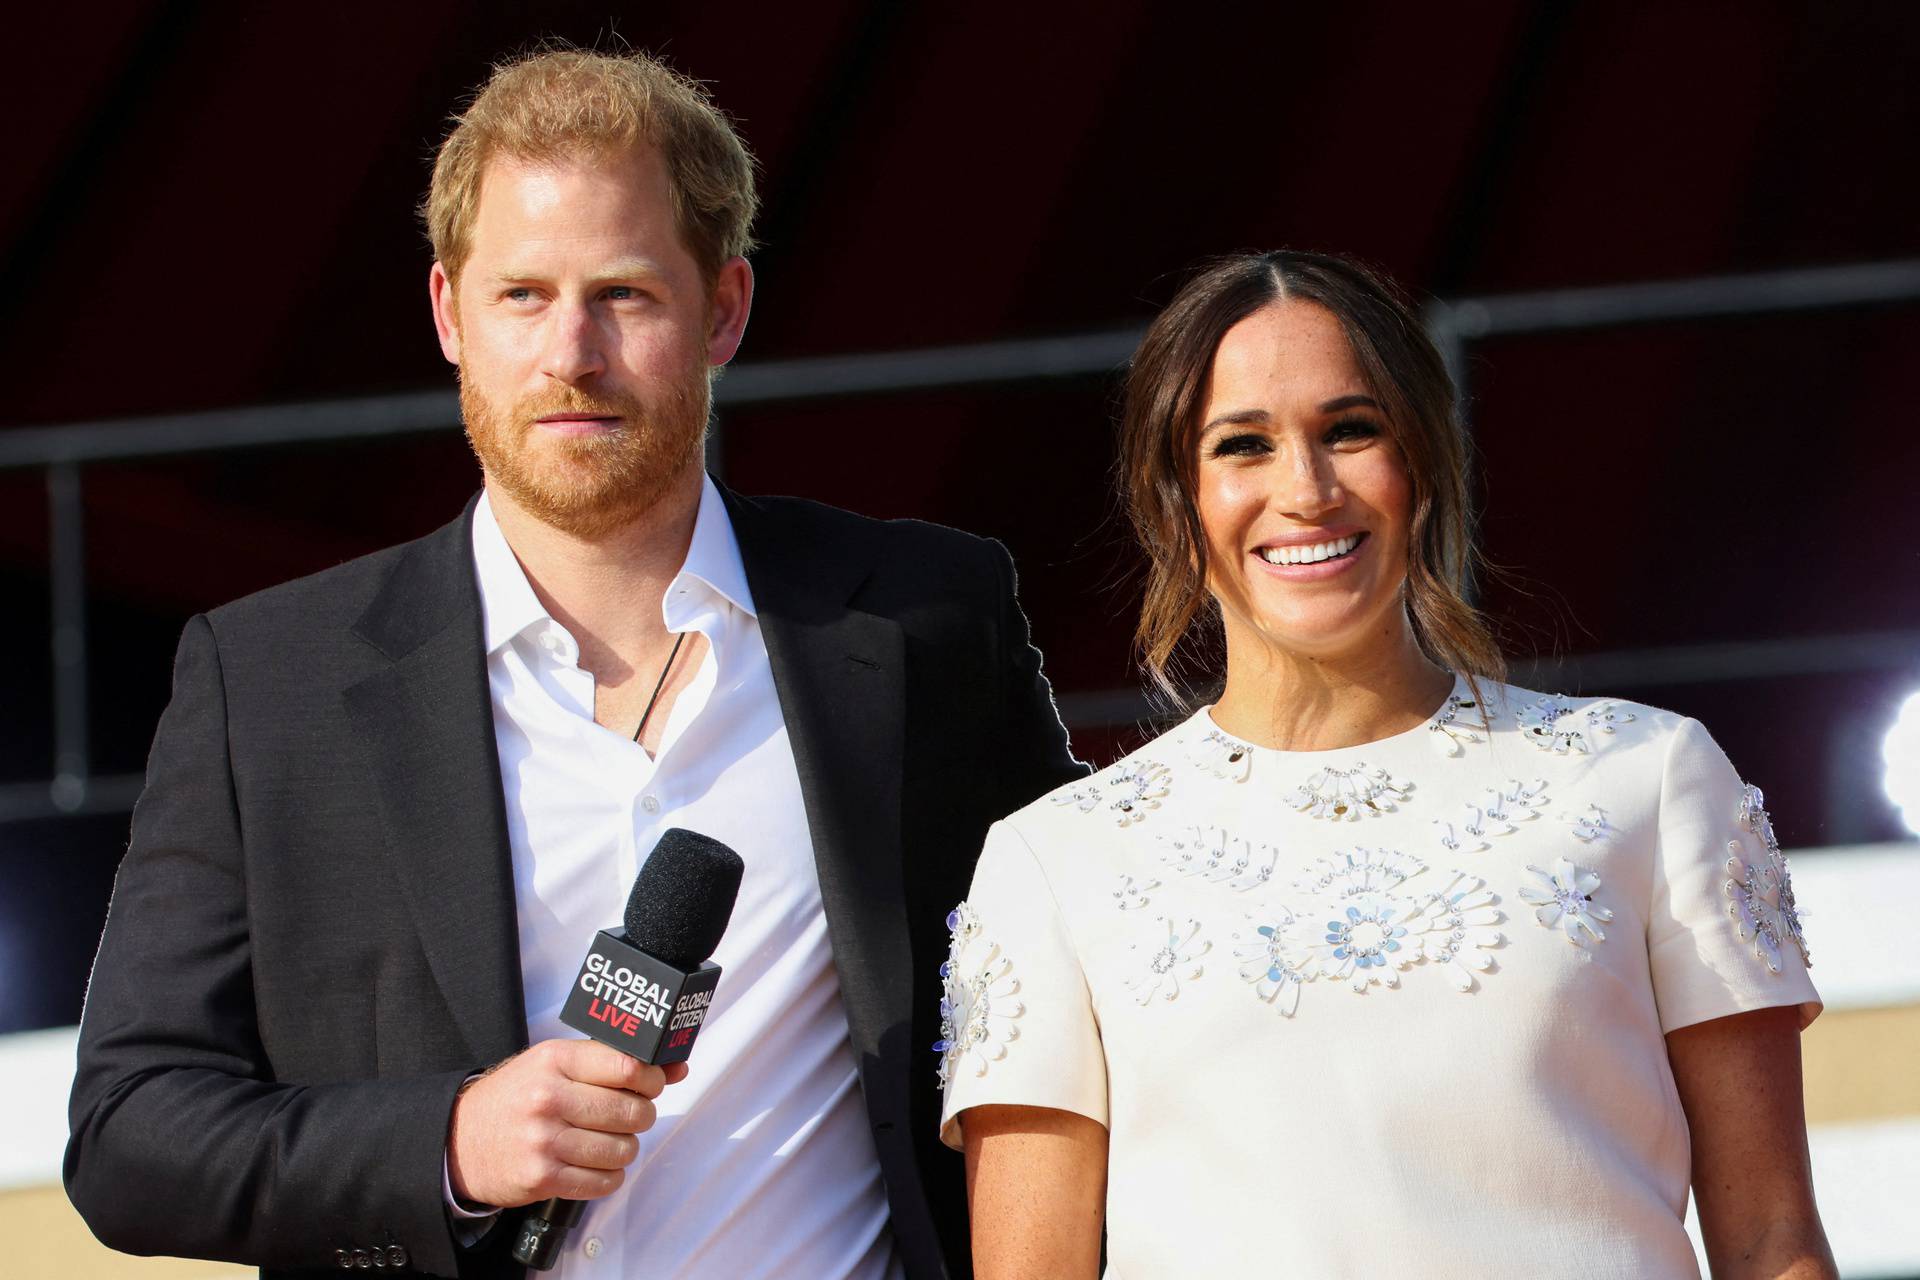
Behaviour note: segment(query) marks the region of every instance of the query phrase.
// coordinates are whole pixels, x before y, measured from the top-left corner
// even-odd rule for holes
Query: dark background
[[[0,429],[450,386],[424,303],[429,254],[413,214],[448,113],[497,57],[547,35],[651,49],[707,82],[765,165],[759,291],[742,363],[1140,326],[1203,255],[1279,245],[1347,251],[1379,265],[1425,299],[1908,258],[1920,254],[1920,7],[1904,3],[1464,4],[900,4],[466,4],[401,0],[378,6],[130,4],[11,20],[0,204]],[[1488,555],[1516,578],[1485,596],[1515,657],[1920,629],[1920,449],[1910,404],[1920,306],[1908,305],[1490,340],[1472,347],[1469,369]],[[1129,556],[1111,516],[1112,377],[738,409],[724,414],[720,465],[744,492],[797,492],[877,515],[917,515],[1003,538],[1016,554],[1035,631],[1063,696],[1131,688]],[[181,623],[191,612],[439,526],[459,510],[478,475],[456,432],[96,466],[85,469],[92,764],[105,775],[141,768]],[[1701,717],[1768,797],[1789,848],[1897,837],[1901,828],[1879,792],[1878,737],[1920,669],[1920,657],[1861,670],[1614,689]],[[0,1031],[73,1022],[126,827],[123,812],[0,823]],[[38,469],[0,470],[1,783],[51,775],[46,479]],[[1076,728],[1081,753],[1104,762],[1134,731],[1089,715]]]

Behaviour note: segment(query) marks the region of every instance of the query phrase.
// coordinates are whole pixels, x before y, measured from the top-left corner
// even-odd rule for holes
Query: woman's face
[[[1229,647],[1263,643],[1291,654],[1324,661],[1395,640],[1404,624],[1400,601],[1406,574],[1412,499],[1408,473],[1335,315],[1315,303],[1288,301],[1273,303],[1236,324],[1222,339],[1213,361],[1198,434],[1198,505],[1209,553],[1209,587],[1221,604]]]

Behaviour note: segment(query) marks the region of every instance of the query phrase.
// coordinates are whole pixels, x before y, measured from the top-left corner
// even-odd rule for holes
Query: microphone
[[[721,842],[699,833],[673,827],[663,834],[641,868],[629,896],[622,928],[598,932],[559,1016],[563,1024],[643,1062],[658,1066],[685,1061],[706,1015],[722,970],[709,959],[725,930],[735,903],[745,865],[737,853]],[[512,1252],[513,1259],[541,1272],[555,1267],[567,1233],[582,1214],[584,1202],[557,1198],[529,1207]]]

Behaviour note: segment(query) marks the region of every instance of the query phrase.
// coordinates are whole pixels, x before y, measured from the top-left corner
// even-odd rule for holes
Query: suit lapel
[[[387,582],[354,629],[391,663],[343,691],[346,710],[365,749],[396,878],[410,908],[432,972],[476,1063],[495,1061],[524,1047],[526,1039],[511,858],[493,729],[479,601],[470,551],[471,503],[461,519],[405,549]]]
[[[901,791],[904,733],[905,641],[899,622],[859,610],[848,603],[873,568],[858,552],[749,500],[723,489],[748,578],[797,766],[852,1044],[865,1068],[878,1059],[883,1036],[911,1020],[910,945],[906,918],[901,833]],[[868,1092],[893,1087],[862,1070]],[[883,1108],[906,1099],[869,1099]]]

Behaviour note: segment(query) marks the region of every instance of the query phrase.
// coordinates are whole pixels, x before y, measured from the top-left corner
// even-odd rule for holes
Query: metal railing
[[[0,823],[47,816],[125,812],[143,783],[139,774],[94,775],[89,744],[83,468],[90,464],[334,441],[367,440],[453,429],[459,423],[457,394],[446,390],[173,415],[0,430],[0,469],[41,468],[49,495],[54,776],[48,781],[0,785]],[[1456,299],[1430,305],[1424,320],[1464,396],[1469,385],[1470,344],[1490,338],[1721,318],[1905,304],[1920,301],[1920,259],[1821,268]],[[1143,329],[1125,328],[1062,336],[913,350],[740,364],[716,384],[716,409],[1110,375],[1125,364]],[[1586,654],[1516,666],[1521,682],[1558,687],[1600,684],[1619,689],[1788,675],[1920,668],[1920,632],[1886,632]],[[1140,722],[1151,713],[1145,697],[1134,689],[1063,695],[1062,712],[1075,728],[1107,728]]]

